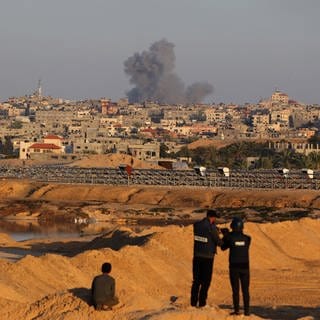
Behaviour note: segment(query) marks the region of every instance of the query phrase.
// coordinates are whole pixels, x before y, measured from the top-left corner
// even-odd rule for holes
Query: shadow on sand
[[[74,288],[69,290],[69,292],[73,294],[76,298],[77,297],[86,303],[90,306],[92,306],[93,305],[92,300],[91,290],[87,288],[82,287],[80,288]]]
[[[320,307],[314,307],[295,306],[286,305],[282,306],[273,307],[261,306],[253,306],[250,308],[251,314],[264,318],[275,320],[295,320],[303,317],[312,316],[315,320],[320,318]],[[232,310],[232,305],[218,305],[222,309],[227,309]]]
[[[19,260],[27,255],[40,256],[49,253],[58,254],[71,257],[88,250],[93,250],[105,248],[109,248],[113,250],[119,250],[123,247],[128,245],[133,246],[142,246],[149,240],[152,234],[142,235],[143,236],[132,235],[130,232],[121,230],[115,230],[98,237],[91,241],[81,241],[53,242],[49,243],[43,242],[37,242],[31,245],[27,248],[22,248],[18,246],[0,247],[0,251],[10,260],[15,261]]]

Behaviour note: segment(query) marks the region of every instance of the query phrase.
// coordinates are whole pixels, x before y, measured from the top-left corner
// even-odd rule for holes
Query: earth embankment
[[[92,201],[109,202],[127,204],[141,204],[156,205],[178,207],[231,207],[235,208],[242,207],[265,207],[284,208],[288,207],[295,208],[311,208],[320,209],[320,196],[318,191],[312,190],[256,190],[232,189],[226,188],[222,189],[199,187],[133,186],[84,185],[45,183],[22,180],[2,180],[0,183],[0,191],[2,200],[6,199],[11,200],[19,199],[68,202],[79,201]]]

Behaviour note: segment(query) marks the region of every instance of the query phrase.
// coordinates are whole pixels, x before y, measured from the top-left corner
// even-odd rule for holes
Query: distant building
[[[48,143],[35,143],[29,146],[29,148],[30,154],[35,153],[50,153],[48,152],[57,153],[61,153],[61,147],[54,145],[56,144]]]
[[[26,159],[43,158],[47,156],[47,154],[61,154],[65,152],[62,143],[63,139],[59,136],[53,135],[48,135],[40,142],[20,141],[19,148],[19,159]]]
[[[46,135],[48,136],[44,137],[43,142],[46,144],[53,144],[61,148],[62,146],[62,144],[63,138],[57,135]]]
[[[275,101],[275,103],[279,103],[288,104],[289,100],[289,99],[288,95],[278,90],[277,90],[272,94],[271,99],[271,100],[274,104]]]
[[[102,99],[100,100],[101,108],[101,112],[103,115],[107,115],[108,114],[108,110],[110,106],[110,100],[108,99]]]

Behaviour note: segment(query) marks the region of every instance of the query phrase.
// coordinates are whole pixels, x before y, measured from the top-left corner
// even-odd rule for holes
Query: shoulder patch
[[[207,243],[208,241],[209,240],[205,237],[203,237],[195,235],[194,238],[195,241],[204,242],[202,243]]]
[[[245,246],[245,241],[235,241],[235,246]]]

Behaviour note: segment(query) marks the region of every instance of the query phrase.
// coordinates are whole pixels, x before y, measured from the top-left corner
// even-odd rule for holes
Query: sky
[[[243,103],[247,102],[254,103],[269,97],[276,88],[287,93],[290,98],[306,103],[320,103],[320,44],[318,32],[320,28],[320,0],[124,0],[0,0],[0,102],[11,96],[19,96],[32,93],[41,78],[44,95],[73,99],[108,97],[115,101],[124,96],[132,87],[124,71],[124,61],[135,53],[148,50],[152,43],[164,39],[175,44],[176,65],[175,71],[187,85],[197,81],[207,81],[213,85],[214,91],[205,102]]]

